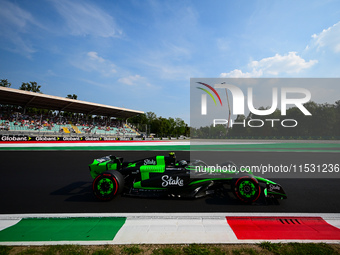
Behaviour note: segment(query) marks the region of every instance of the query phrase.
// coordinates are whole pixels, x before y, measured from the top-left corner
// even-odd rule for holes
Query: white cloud
[[[254,70],[251,72],[247,72],[243,73],[242,70],[236,69],[234,69],[234,70],[228,73],[221,73],[220,77],[224,78],[228,77],[229,78],[254,78],[262,76],[262,71],[258,71]]]
[[[43,28],[43,26],[38,22],[35,19],[29,12],[23,9],[11,2],[5,1],[1,1],[0,15],[1,19],[0,25],[1,33],[2,38],[8,39],[14,47],[7,49],[9,50],[23,54],[29,57],[36,51],[32,45],[28,40],[24,38],[26,33],[29,33],[32,27],[36,27]]]
[[[147,80],[146,78],[141,76],[137,74],[138,75],[131,75],[127,77],[123,77],[118,80],[118,82],[131,86],[137,86],[142,87],[140,86],[147,87],[153,87]]]
[[[122,32],[115,22],[114,18],[104,11],[96,6],[85,1],[54,0],[54,4],[56,8],[59,13],[65,20],[71,34],[76,36],[80,36],[91,35],[102,37],[115,37],[120,36]]]
[[[327,47],[331,49],[332,51],[336,53],[340,53],[340,21],[332,26],[326,29],[324,29],[321,33],[312,35],[313,40],[312,43],[315,46],[319,49],[323,47]],[[307,46],[306,48],[308,49],[311,47]]]
[[[54,71],[50,69],[48,70],[47,71],[46,76],[58,76],[54,73],[56,72],[52,72]]]
[[[121,83],[128,85],[137,85],[137,83],[141,82],[142,80],[144,84],[144,82],[145,78],[139,75],[136,75],[132,76],[131,74],[131,76],[120,78],[118,81]]]
[[[256,69],[262,70],[265,74],[266,73],[274,75],[278,75],[280,73],[285,73],[289,74],[294,73],[298,73],[305,69],[307,69],[317,63],[317,60],[311,60],[307,62],[302,58],[300,56],[296,55],[296,52],[289,52],[289,54],[287,55],[282,56],[278,54],[277,53],[274,57],[264,58],[259,61],[252,61],[250,65],[252,67]]]
[[[304,70],[310,68],[318,62],[317,60],[313,60],[307,61],[301,57],[295,52],[290,52],[286,55],[275,54],[275,56],[261,59],[260,61],[251,61],[248,66],[253,70],[250,72],[243,72],[238,69],[236,69],[228,73],[221,73],[221,77],[246,78],[254,77],[259,77],[267,75],[272,75],[276,76],[280,74],[290,74],[299,73]]]
[[[116,67],[111,61],[99,56],[97,52],[89,52],[85,54],[83,54],[73,59],[72,58],[71,64],[76,67],[82,70],[89,72],[97,72],[101,74],[103,76],[108,77],[114,75],[117,71],[116,72]]]
[[[100,63],[104,63],[106,61],[101,57],[99,57],[97,52],[88,52],[87,55],[90,59],[96,61]]]
[[[12,2],[3,1],[2,0],[1,5],[0,13],[2,21],[0,24],[3,26],[8,25],[21,29],[23,33],[28,24],[37,24],[32,15],[18,6],[12,3]]]

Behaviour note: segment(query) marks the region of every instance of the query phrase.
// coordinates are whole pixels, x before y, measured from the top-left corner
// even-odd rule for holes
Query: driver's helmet
[[[169,154],[170,162],[171,164],[175,164],[176,162],[176,157],[175,152],[170,152]]]
[[[181,160],[178,162],[179,166],[183,166],[187,165],[187,161],[185,160]]]

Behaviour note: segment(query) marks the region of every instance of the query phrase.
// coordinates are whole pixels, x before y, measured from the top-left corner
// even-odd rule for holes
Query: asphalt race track
[[[137,159],[161,154],[165,156],[166,152],[145,151],[117,151],[113,152],[103,151],[1,151],[0,174],[0,214],[39,213],[101,213],[144,212],[260,212],[323,213],[340,213],[340,187],[338,178],[327,179],[321,178],[286,178],[277,180],[273,179],[282,185],[288,195],[289,199],[270,204],[260,203],[253,205],[244,205],[230,198],[221,198],[209,197],[193,200],[165,199],[124,197],[120,196],[109,202],[100,202],[95,199],[91,189],[92,179],[89,173],[88,166],[92,159],[111,154],[122,156],[127,160]],[[339,163],[339,154],[330,152],[207,152],[211,153],[221,153],[236,163],[240,162],[249,164],[262,162],[275,164],[284,163],[304,164],[312,161],[316,163]],[[189,152],[180,151],[176,152],[177,159],[189,158]]]

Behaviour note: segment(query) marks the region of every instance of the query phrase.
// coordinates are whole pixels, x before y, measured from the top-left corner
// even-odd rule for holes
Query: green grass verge
[[[139,254],[162,255],[218,255],[253,255],[257,254],[272,255],[295,255],[306,254],[313,255],[320,254],[327,255],[340,254],[340,244],[310,243],[276,243],[264,242],[259,244],[218,244],[214,245],[210,244],[204,245],[199,244],[181,245],[115,245],[93,246],[66,245],[44,246],[0,246],[0,255],[6,255],[17,254],[24,255],[33,254],[50,255],[54,254],[73,255],[98,255],[121,254],[126,254],[130,255]]]
[[[286,244],[278,243],[263,242],[259,246],[264,249],[273,253],[273,254],[284,255],[293,255],[306,254],[315,255],[319,254],[328,255],[339,254],[339,247],[335,248],[330,245],[323,243],[290,243]]]

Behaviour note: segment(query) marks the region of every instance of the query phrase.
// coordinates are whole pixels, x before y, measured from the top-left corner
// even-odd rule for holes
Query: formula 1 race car
[[[213,170],[204,162],[200,160],[188,161],[184,160],[176,161],[175,153],[171,152],[168,156],[158,156],[150,157],[130,162],[124,162],[123,158],[114,156],[106,156],[95,160],[89,166],[91,175],[94,180],[92,186],[94,194],[99,200],[108,201],[112,199],[119,194],[144,197],[160,197],[165,196],[183,198],[196,198],[211,195],[224,195],[228,192],[244,203],[252,203],[258,200],[261,194],[266,198],[273,199],[286,199],[287,197],[282,187],[278,184],[267,179],[255,176],[248,169],[239,169],[233,162],[227,162],[221,165],[220,171]]]

